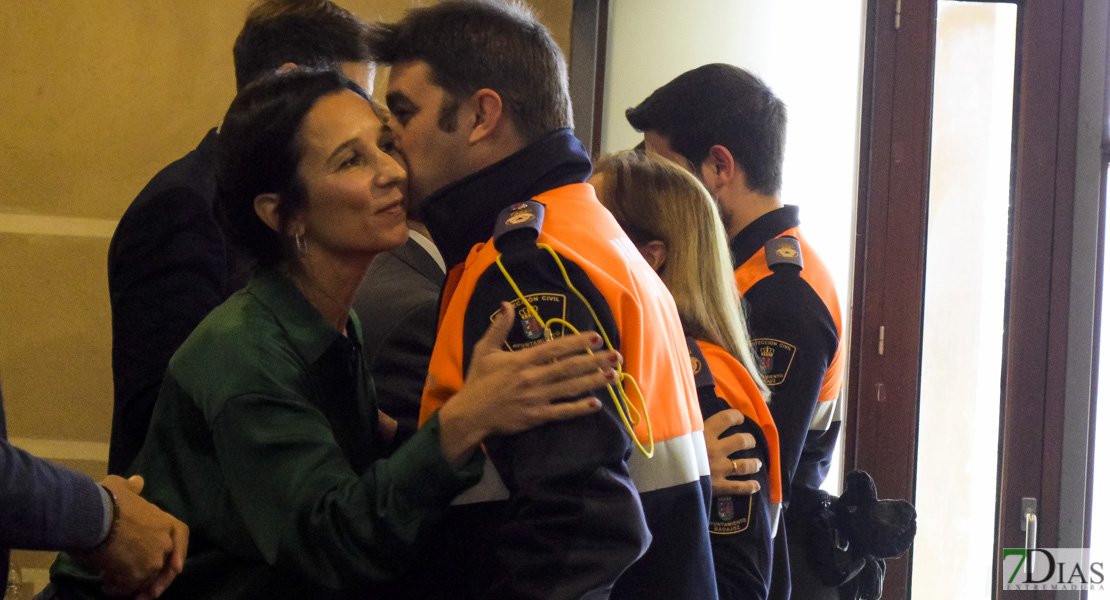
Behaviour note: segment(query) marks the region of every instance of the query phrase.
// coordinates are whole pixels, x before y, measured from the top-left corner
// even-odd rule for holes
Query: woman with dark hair
[[[721,599],[767,599],[769,591],[772,560],[772,544],[781,497],[777,431],[765,402],[768,391],[759,378],[732,271],[725,232],[716,205],[700,182],[684,169],[668,161],[634,152],[624,152],[600,158],[591,181],[602,204],[606,206],[671,292],[685,329],[703,417],[713,488],[710,516],[710,532],[718,589]],[[758,459],[764,467],[753,474],[745,471],[739,465],[751,463],[750,459]]]
[[[252,281],[207,317],[172,358],[145,444],[131,470],[147,477],[146,497],[191,525],[190,555],[166,598],[326,598],[359,595],[405,570],[419,538],[457,495],[477,482],[486,462],[479,446],[485,438],[597,411],[601,404],[593,397],[564,402],[607,384],[619,359],[613,352],[586,352],[601,345],[597,335],[567,336],[519,353],[501,351],[514,316],[506,304],[479,344],[460,392],[410,439],[391,452],[391,430],[380,417],[360,348],[360,328],[349,306],[371,258],[407,239],[402,191],[406,173],[390,154],[389,130],[362,90],[337,73],[294,70],[248,85],[233,102],[221,128],[218,155],[221,206],[231,235],[258,261]],[[64,597],[98,597],[96,579],[63,556],[51,572]]]

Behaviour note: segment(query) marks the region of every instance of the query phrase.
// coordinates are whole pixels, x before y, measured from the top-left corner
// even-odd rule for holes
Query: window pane
[[[655,89],[685,71],[709,63],[723,62],[740,66],[760,76],[787,105],[788,121],[781,201],[800,206],[803,232],[831,271],[841,302],[844,336],[850,332],[849,313],[851,287],[849,283],[856,189],[865,0],[793,0],[788,2],[761,0],[684,0],[611,0],[610,27],[604,97],[603,152],[632,148],[643,139],[626,122],[624,110],[639,103]],[[839,442],[836,457],[825,483],[825,488],[839,494],[842,454]]]
[[[940,1],[938,5],[922,353],[916,502],[919,524],[913,557],[913,598],[990,598],[997,482],[999,420],[1010,194],[1016,6],[1009,4]]]

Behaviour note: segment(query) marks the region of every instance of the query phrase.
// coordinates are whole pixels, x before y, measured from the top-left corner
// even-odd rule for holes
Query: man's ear
[[[255,197],[254,202],[254,208],[256,213],[261,220],[274,231],[282,235],[280,216],[278,210],[281,200],[280,196],[275,193],[264,193]]]
[[[668,253],[668,249],[665,243],[659,240],[654,240],[639,246],[638,249],[645,259],[655,272],[659,273],[665,263]]]
[[[488,137],[497,129],[503,118],[503,107],[501,97],[494,91],[486,87],[477,91],[470,99],[473,120],[469,137],[472,144]]]
[[[708,155],[701,165],[701,178],[712,195],[716,196],[721,189],[729,186],[740,172],[740,168],[736,163],[730,151],[722,145],[715,145],[710,148]]]

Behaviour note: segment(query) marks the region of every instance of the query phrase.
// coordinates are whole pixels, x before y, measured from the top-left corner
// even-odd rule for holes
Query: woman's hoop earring
[[[298,253],[301,257],[305,257],[307,254],[307,243],[300,232],[295,235],[295,245]]]

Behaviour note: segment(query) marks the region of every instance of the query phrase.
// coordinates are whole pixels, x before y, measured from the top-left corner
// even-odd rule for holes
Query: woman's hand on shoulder
[[[511,305],[503,303],[499,314],[473,349],[471,362],[463,387],[440,411],[441,442],[445,453],[451,461],[462,462],[488,435],[516,433],[548,422],[569,419],[597,412],[601,407],[600,401],[587,393],[616,380],[615,368],[621,361],[619,354],[612,351],[589,352],[602,347],[601,337],[595,332],[564,336],[524,350],[509,352],[503,348],[515,318]],[[571,401],[553,402],[565,398],[578,398]]]
[[[749,495],[757,493],[760,488],[759,482],[754,480],[738,480],[733,477],[751,475],[758,472],[762,467],[762,462],[757,458],[747,458],[731,459],[730,455],[740,451],[753,449],[756,444],[754,436],[749,433],[735,433],[727,436],[723,435],[729,428],[743,424],[746,418],[736,409],[727,409],[713,415],[704,421],[704,432],[710,466],[712,491],[712,496]]]

